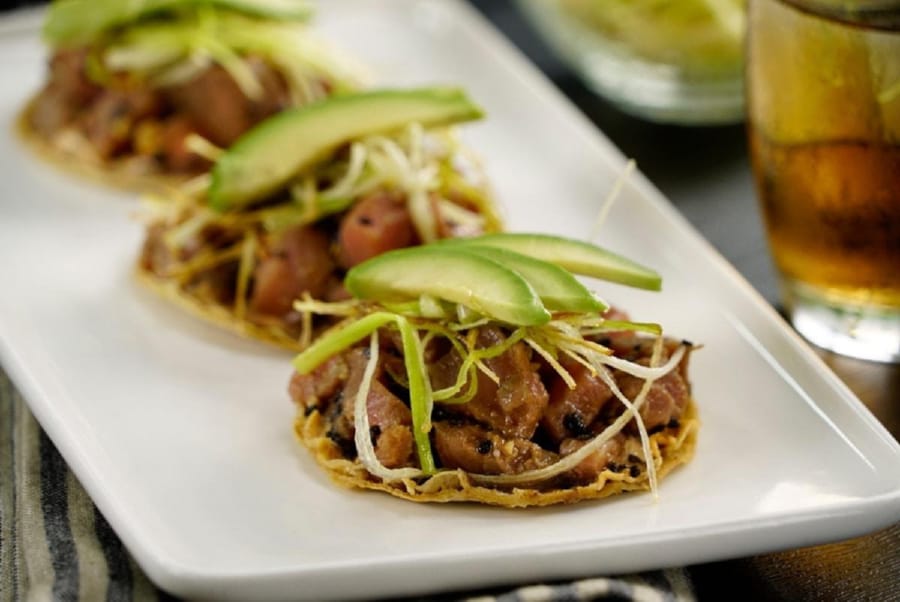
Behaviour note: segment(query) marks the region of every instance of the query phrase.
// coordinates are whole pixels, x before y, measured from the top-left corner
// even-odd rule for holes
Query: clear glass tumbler
[[[900,362],[900,0],[749,0],[748,17],[747,95],[750,148],[758,192],[772,254],[781,277],[785,305],[794,327],[812,343],[842,354],[878,361]]]

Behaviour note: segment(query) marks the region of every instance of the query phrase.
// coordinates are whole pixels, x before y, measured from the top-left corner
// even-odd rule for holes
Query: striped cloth
[[[93,504],[52,443],[31,414],[6,374],[0,368],[0,602],[19,601],[74,601],[79,600],[136,601],[173,600],[171,596],[155,587],[135,563],[109,525]],[[526,586],[511,591],[493,590],[484,594],[446,594],[428,599],[439,600],[465,599],[474,602],[552,602],[594,600],[616,600],[646,602],[687,602],[694,599],[691,583],[686,571],[675,569],[619,578],[597,578],[559,584]]]

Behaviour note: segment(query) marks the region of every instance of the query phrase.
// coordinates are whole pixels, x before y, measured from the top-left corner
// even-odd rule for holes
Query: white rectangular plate
[[[170,308],[133,283],[129,273],[142,239],[134,197],[72,179],[32,158],[9,133],[16,112],[42,81],[44,55],[35,29],[7,27],[0,39],[0,270],[0,356],[58,448],[139,563],[158,585],[180,595],[240,599],[398,595],[558,577],[615,573],[719,559],[849,537],[900,520],[900,446],[759,297],[640,175],[632,178],[600,231],[603,244],[661,270],[666,285],[660,295],[598,284],[600,292],[641,320],[661,321],[670,333],[705,345],[692,359],[694,390],[703,423],[695,461],[664,480],[657,503],[648,495],[629,495],[603,502],[525,511],[462,505],[418,505],[377,493],[347,491],[333,485],[292,438],[292,406],[286,394],[290,356],[217,331]],[[369,62],[385,84],[463,84],[488,111],[488,120],[465,128],[468,141],[482,154],[512,229],[547,231],[587,237],[600,204],[625,164],[619,152],[471,9],[452,1],[329,0],[320,4],[322,32]]]

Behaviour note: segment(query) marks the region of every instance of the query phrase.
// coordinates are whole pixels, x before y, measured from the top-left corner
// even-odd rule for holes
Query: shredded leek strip
[[[409,382],[410,404],[412,416],[414,438],[416,442],[422,470],[427,474],[433,474],[436,470],[431,452],[429,434],[432,429],[432,423],[431,419],[434,401],[429,380],[427,374],[421,342],[415,329],[404,318],[398,324],[403,344],[404,356]]]
[[[582,447],[551,465],[538,469],[527,471],[512,475],[492,475],[469,473],[469,477],[480,482],[501,485],[512,485],[546,480],[574,468],[622,430],[640,409],[646,397],[646,393],[649,389],[645,382],[645,387],[631,403],[630,407],[602,432]],[[685,348],[680,346],[664,365],[659,368],[660,373],[656,378],[664,375],[676,367],[683,357]]]
[[[215,162],[225,153],[225,150],[209,141],[209,140],[197,134],[191,133],[185,140],[185,146],[192,152],[210,161]]]
[[[242,244],[240,260],[237,277],[235,297],[235,312],[237,319],[242,320],[245,314],[247,305],[247,296],[249,288],[249,282],[255,265],[255,257],[257,246],[257,238],[254,231],[250,230],[245,236]]]
[[[423,317],[432,318],[442,318],[446,316],[446,312],[444,308],[444,304],[438,299],[429,295],[421,295],[418,302],[419,312]]]
[[[229,261],[239,258],[242,252],[242,244],[239,243],[220,251],[203,251],[192,259],[179,265],[168,274],[182,284],[188,278],[199,271],[208,269]]]
[[[312,340],[312,328],[313,312],[300,310],[301,320],[301,329],[298,341],[301,348],[304,349],[308,347]],[[304,291],[302,295],[303,300],[307,301],[311,300],[311,296],[309,295],[308,291]],[[297,310],[296,304],[295,300],[294,309]]]
[[[624,372],[641,379],[657,379],[664,375],[669,371],[664,367],[648,367],[613,356],[609,355],[603,355],[603,363]]]
[[[414,438],[421,469],[424,474],[431,474],[436,471],[429,438],[429,433],[431,422],[430,411],[431,397],[430,384],[425,377],[422,353],[418,337],[414,329],[406,319],[401,316],[385,312],[375,312],[345,326],[336,327],[323,335],[314,342],[303,352],[294,358],[293,365],[300,374],[307,374],[329,358],[354,344],[374,332],[379,328],[393,322],[400,329],[405,365],[409,382],[410,407],[412,416]]]
[[[407,202],[411,218],[421,239],[426,243],[431,242],[437,239],[437,224],[428,194],[430,175],[417,169],[395,141],[380,137],[375,141],[379,148],[384,152],[388,159],[392,163],[401,185],[407,192]]]
[[[183,59],[164,69],[152,76],[152,82],[158,87],[165,87],[177,85],[188,81],[192,79],[208,68],[212,62],[211,58],[206,53],[194,51]]]
[[[467,403],[474,398],[478,391],[477,368],[473,365],[468,368],[468,371],[465,375],[468,388],[460,395],[449,397],[442,400],[438,400],[436,396],[434,401],[439,401],[448,405],[459,405]]]
[[[370,339],[370,355],[354,400],[354,440],[358,456],[363,465],[369,473],[386,481],[400,480],[406,478],[414,478],[422,475],[423,471],[414,468],[388,469],[378,459],[373,445],[367,408],[367,402],[378,361],[379,346],[377,333],[372,333]]]
[[[497,385],[500,386],[500,380],[498,376],[480,359],[474,359],[474,365]]]
[[[456,381],[453,385],[444,388],[437,391],[433,391],[434,400],[446,403],[463,403],[462,398],[467,401],[473,397],[477,391],[477,375],[474,362],[469,360],[469,354],[455,336],[450,335],[446,337],[453,347],[463,360],[458,371]],[[468,381],[470,384],[470,390],[466,391],[461,397],[454,397],[460,392]]]
[[[301,312],[314,313],[322,315],[343,316],[351,316],[357,314],[360,306],[359,302],[354,300],[329,302],[313,299],[306,291],[301,299],[293,301],[293,307],[296,311]]]
[[[459,331],[476,328],[489,324],[492,321],[486,317],[474,321],[463,324],[454,324],[450,326],[450,329],[454,331]]]
[[[662,327],[656,323],[647,323],[613,320],[606,320],[601,326],[585,328],[581,331],[583,335],[589,335],[602,334],[611,332],[626,331],[643,332],[656,335],[662,334]]]
[[[303,178],[299,186],[292,187],[291,192],[292,196],[296,202],[298,202],[307,210],[310,221],[313,221],[318,214],[318,205],[319,201],[318,188],[318,182],[315,174],[306,174]]]
[[[184,183],[181,188],[181,192],[188,197],[193,197],[202,195],[207,191],[211,183],[211,175],[208,173],[204,173],[193,178]]]
[[[534,340],[527,337],[523,340],[542,357],[557,373],[562,379],[570,390],[576,389],[576,382],[569,372],[564,368],[550,352],[545,349]]]
[[[650,449],[650,442],[648,436],[644,450],[644,454],[648,459],[646,462],[650,487],[656,501],[659,500],[656,467],[656,460]],[[661,333],[656,341],[650,361],[650,366],[658,365],[661,358],[663,347],[663,339]],[[645,381],[642,390],[646,389],[648,395],[652,382],[649,384]],[[639,423],[639,427],[643,427],[643,423]],[[685,349],[683,345],[680,349]]]
[[[171,249],[180,249],[184,247],[189,240],[199,234],[200,231],[211,222],[211,215],[205,211],[201,211],[186,220],[163,234],[162,239],[165,245]]]
[[[558,347],[560,351],[589,370],[589,371],[593,376],[597,376],[597,369],[587,360],[576,352],[566,347]]]
[[[235,51],[226,44],[211,36],[204,36],[202,46],[209,54],[232,78],[247,98],[253,100],[260,100],[264,93],[262,86],[250,67]]]
[[[551,330],[550,332],[556,335],[564,336],[577,341],[581,342],[582,340],[580,329],[576,326],[566,321],[555,319],[548,324]]]
[[[610,210],[620,194],[624,184],[637,165],[633,159],[629,159],[625,167],[618,176],[612,187],[604,200],[593,227],[588,240],[594,240],[598,238],[600,230],[605,222]]]
[[[171,65],[183,57],[185,49],[179,45],[128,43],[110,46],[103,53],[102,59],[103,65],[107,70],[115,72],[117,71],[142,72],[156,70]]]
[[[141,198],[139,210],[136,216],[144,225],[149,227],[155,223],[163,222],[168,223],[171,212],[171,202],[167,199],[159,195],[147,194]]]
[[[610,355],[613,350],[592,341],[586,340],[580,337],[574,337],[566,334],[558,333],[548,333],[548,338],[550,338],[556,343],[562,342],[569,343],[580,346],[587,347],[598,353],[606,355]]]
[[[409,144],[409,154],[410,164],[415,168],[421,167],[424,163],[424,151],[423,147],[424,129],[420,123],[414,122],[407,127],[406,133]]]
[[[242,30],[233,31],[228,40],[237,47],[252,52],[266,55],[281,68],[290,87],[292,96],[302,104],[325,97],[328,91],[318,81],[324,79],[336,93],[362,87],[370,78],[366,69],[340,52],[325,41],[313,35],[304,27],[279,24],[268,28],[264,35],[244,35]]]
[[[440,212],[447,220],[468,226],[482,228],[486,222],[486,218],[477,212],[469,210],[454,202],[443,198],[439,198],[436,203]]]
[[[634,418],[638,428],[640,438],[651,491],[655,500],[658,500],[657,483],[655,461],[651,453],[649,436],[644,422],[639,410],[621,391],[607,369],[601,366],[598,373],[600,377],[613,393],[625,406],[627,410],[634,412]],[[643,400],[648,395],[655,379],[646,379],[636,398]],[[658,360],[659,354],[657,349],[661,349],[662,338],[658,337],[659,344],[655,344],[653,356],[651,358],[651,366]]]
[[[490,347],[475,349],[475,341],[477,338],[477,331],[473,329],[468,333],[467,342],[469,349],[468,355],[464,361],[465,366],[467,362],[471,362],[496,384],[500,385],[500,378],[484,363],[483,359],[490,359],[500,355],[513,346],[514,344],[525,336],[525,329],[519,328],[511,334],[501,343]]]
[[[348,165],[345,173],[343,177],[326,190],[320,192],[320,196],[324,199],[346,198],[351,196],[352,189],[361,176],[366,163],[367,152],[365,146],[358,142],[354,142],[350,148],[350,155]]]
[[[490,359],[495,358],[509,350],[513,345],[524,338],[527,331],[523,328],[518,328],[508,336],[500,343],[488,347],[478,348],[471,351],[471,355],[478,359]]]
[[[419,315],[419,301],[408,301],[406,302],[387,302],[380,304],[390,311],[395,313],[407,315]]]
[[[407,199],[410,215],[415,226],[417,233],[425,244],[432,242],[438,239],[437,220],[434,212],[429,194],[425,189],[417,188],[409,194]]]
[[[307,374],[331,357],[350,347],[370,334],[377,329],[398,319],[396,315],[385,312],[376,312],[367,315],[347,325],[334,327],[320,337],[308,348],[294,358],[293,363],[294,368],[301,374]]]
[[[439,191],[445,198],[462,197],[469,203],[475,206],[476,210],[484,217],[487,230],[492,231],[501,229],[501,219],[495,208],[490,196],[476,186],[468,182],[459,173],[455,171],[452,165],[447,165],[442,170],[440,179],[443,183]]]
[[[463,362],[460,366],[455,383],[446,387],[432,392],[436,401],[446,402],[451,399],[460,392],[472,376],[472,372],[475,368],[473,362],[467,363]]]
[[[352,197],[340,199],[320,199],[316,205],[303,205],[291,204],[262,210],[258,216],[247,216],[248,221],[261,221],[266,231],[275,232],[291,227],[304,225],[316,222],[325,217],[342,211],[350,207],[356,199]]]
[[[269,232],[277,232],[291,227],[303,225],[310,223],[315,219],[310,219],[308,212],[305,208],[292,205],[286,205],[268,209],[262,212],[259,217],[264,229]]]

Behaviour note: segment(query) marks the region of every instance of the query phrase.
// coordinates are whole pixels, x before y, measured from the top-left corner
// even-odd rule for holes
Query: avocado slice
[[[657,291],[661,289],[662,279],[656,271],[595,245],[585,242],[547,234],[517,233],[495,233],[472,238],[447,239],[436,243],[441,245],[462,246],[475,245],[502,248],[555,264],[572,272],[638,288]]]
[[[558,266],[520,253],[499,247],[482,246],[477,244],[466,244],[465,250],[491,259],[520,274],[534,288],[547,310],[569,312],[603,312],[609,307],[597,298],[580,282],[572,274]]]
[[[418,122],[427,127],[447,124],[480,118],[484,113],[460,88],[437,88],[374,91],[336,96],[302,108],[284,111],[258,125],[243,136],[219,158],[212,170],[212,183],[208,194],[210,206],[219,211],[233,210],[265,198],[286,184],[294,176],[328,156],[338,147],[360,137],[395,130],[409,123]]]
[[[43,33],[45,40],[52,44],[71,44],[91,41],[107,30],[136,23],[145,18],[162,13],[196,7],[208,7],[240,13],[254,17],[282,20],[307,20],[313,13],[310,3],[303,0],[94,0],[57,0],[51,4],[44,24]]]
[[[461,304],[487,316],[509,323],[528,326],[546,324],[551,318],[533,287],[517,272],[486,256],[461,248],[434,245],[414,247],[387,252],[357,265],[348,271],[345,280],[346,289],[355,297],[383,301],[400,301],[418,297],[424,294]]]

